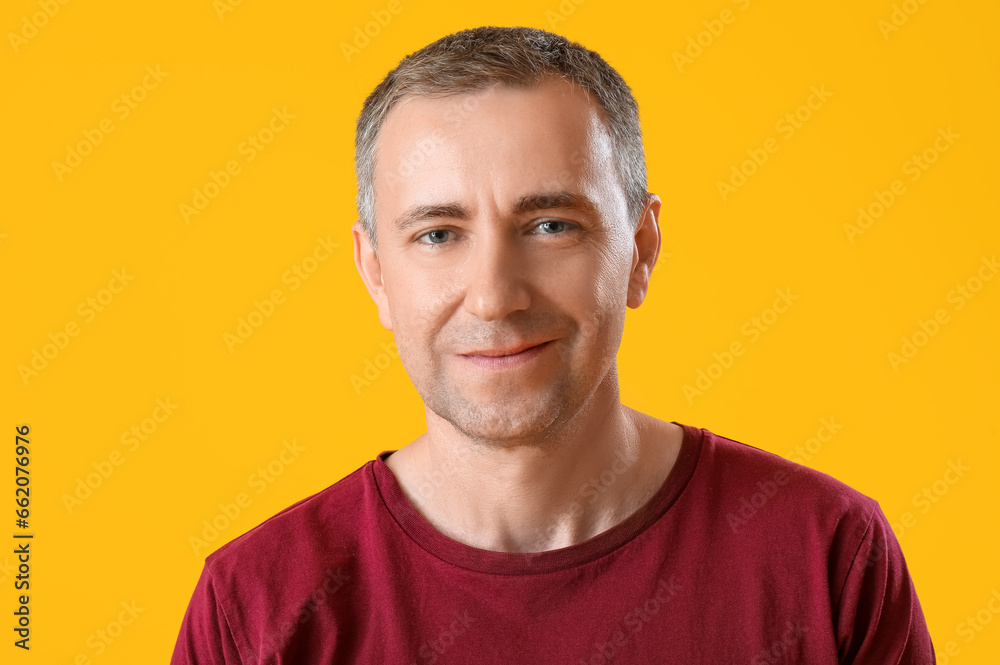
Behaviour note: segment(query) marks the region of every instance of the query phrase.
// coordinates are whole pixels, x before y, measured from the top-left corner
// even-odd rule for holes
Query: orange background
[[[874,497],[896,528],[942,664],[949,641],[959,663],[996,663],[1000,657],[1000,619],[971,632],[966,617],[994,617],[987,604],[1000,583],[997,522],[1000,283],[987,265],[1000,251],[997,181],[1000,6],[993,2],[839,2],[721,0],[668,3],[595,0],[495,3],[408,0],[344,3],[187,0],[165,4],[103,1],[9,0],[2,10],[3,213],[0,220],[3,329],[0,416],[13,455],[15,425],[31,425],[32,650],[0,645],[3,662],[71,663],[80,653],[94,663],[166,662],[205,555],[281,509],[335,482],[384,450],[397,448],[424,431],[422,408],[352,264],[350,227],[355,218],[354,124],[366,95],[403,56],[448,33],[478,24],[528,25],[557,31],[601,53],[629,82],[640,104],[651,190],[662,197],[663,250],[644,306],[630,312],[619,358],[623,403],[661,418],[686,423],[804,462]],[[0,604],[9,625],[15,604],[10,554],[0,555]],[[10,457],[0,499],[9,509],[0,537],[12,544],[14,485]],[[219,503],[240,509],[223,529],[206,539],[205,525],[223,514]],[[780,289],[798,297],[782,312],[769,312]],[[712,367],[736,341],[742,354]],[[825,419],[841,426],[833,437],[821,430]],[[948,473],[949,462],[969,468],[960,478]],[[141,609],[133,621],[121,604]]]

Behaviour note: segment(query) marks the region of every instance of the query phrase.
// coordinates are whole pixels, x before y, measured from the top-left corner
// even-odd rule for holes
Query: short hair
[[[645,158],[636,99],[622,77],[597,53],[554,33],[535,28],[482,26],[447,35],[405,57],[375,88],[366,99],[357,122],[355,152],[355,167],[358,184],[357,200],[358,218],[377,254],[374,177],[377,139],[388,113],[405,96],[438,97],[482,91],[498,84],[513,88],[529,88],[553,77],[568,80],[589,92],[599,105],[603,121],[610,134],[617,175],[625,196],[627,211],[635,230],[648,197]]]

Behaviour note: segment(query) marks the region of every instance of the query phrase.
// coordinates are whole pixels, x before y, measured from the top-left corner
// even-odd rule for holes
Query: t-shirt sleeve
[[[877,502],[845,580],[835,616],[836,621],[838,654],[841,665],[935,665],[935,654],[922,610],[899,544]]]
[[[215,583],[207,562],[203,569],[183,619],[179,636],[170,661],[171,665],[226,665],[243,663],[224,611],[219,600]]]

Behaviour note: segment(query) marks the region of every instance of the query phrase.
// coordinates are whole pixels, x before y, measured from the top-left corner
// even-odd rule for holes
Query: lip
[[[459,355],[468,356],[499,357],[515,355],[521,352],[548,342],[545,342],[532,342],[521,344],[517,346],[508,347],[507,349],[487,349],[471,351]]]
[[[553,340],[531,345],[522,345],[518,347],[512,347],[513,353],[500,350],[485,350],[470,354],[460,354],[459,357],[479,367],[486,369],[504,369],[522,365],[538,357],[550,346]],[[495,355],[500,352],[503,355]]]

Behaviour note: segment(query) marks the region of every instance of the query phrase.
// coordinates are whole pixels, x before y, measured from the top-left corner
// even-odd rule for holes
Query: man
[[[183,622],[172,663],[776,663],[929,664],[935,661],[923,614],[897,541],[876,501],[821,473],[694,426],[659,420],[620,404],[615,361],[627,309],[642,304],[660,248],[659,199],[648,192],[637,106],[626,83],[599,55],[556,35],[534,29],[484,27],[447,36],[404,59],[367,98],[357,125],[358,221],[354,226],[355,262],[384,327],[394,332],[401,360],[426,406],[427,432],[395,451],[387,451],[325,490],[297,503],[209,555]]]

